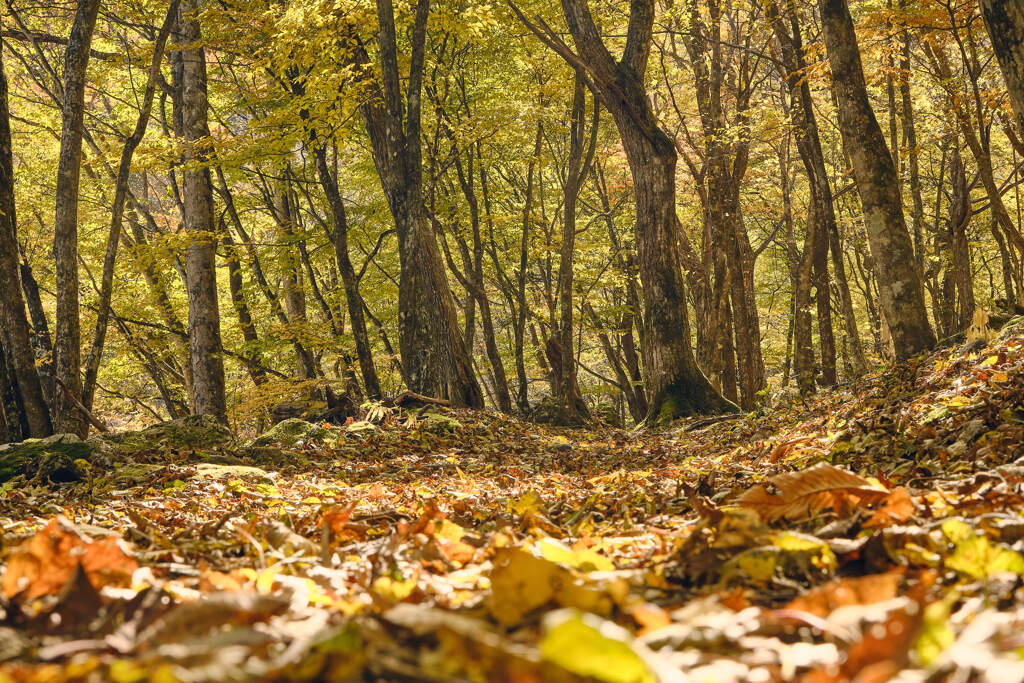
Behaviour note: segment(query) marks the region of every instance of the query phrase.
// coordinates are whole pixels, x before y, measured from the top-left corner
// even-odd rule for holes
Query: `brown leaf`
[[[774,521],[783,518],[798,519],[815,514],[827,508],[840,511],[847,507],[855,507],[883,499],[888,495],[887,491],[875,487],[867,480],[853,473],[825,463],[821,463],[806,470],[782,474],[770,481],[780,491],[779,495],[771,494],[764,486],[758,485],[748,490],[736,499],[736,504],[755,510],[767,521]]]
[[[882,502],[881,506],[863,526],[864,528],[871,529],[885,528],[891,525],[905,522],[913,515],[915,508],[912,500],[907,490],[903,487],[898,487],[888,494]]]
[[[29,599],[58,593],[73,575],[79,563],[92,585],[98,588],[107,585],[127,585],[139,565],[129,554],[122,539],[114,535],[95,541],[84,535],[66,518],[59,516],[52,519],[39,533],[13,551],[3,578],[2,589],[5,596],[11,597],[24,591],[24,596]]]
[[[828,616],[833,610],[843,606],[872,604],[894,598],[897,594],[903,574],[900,570],[880,574],[836,580],[812,590],[790,602],[785,608],[799,610],[822,617]]]

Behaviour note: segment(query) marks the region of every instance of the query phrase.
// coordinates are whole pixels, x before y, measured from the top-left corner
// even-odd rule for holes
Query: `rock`
[[[163,465],[140,463],[129,463],[115,468],[110,478],[113,483],[119,487],[128,488],[144,484],[154,477],[156,474],[164,469]]]
[[[433,413],[428,413],[419,419],[419,425],[422,430],[437,434],[448,433],[453,433],[463,427],[462,423],[455,419],[441,414]]]
[[[4,482],[20,474],[34,474],[37,479],[58,482],[78,481],[85,477],[83,470],[76,461],[83,460],[87,462],[92,458],[93,448],[73,434],[56,434],[42,439],[30,439],[17,443],[11,443],[0,446],[0,482]]]
[[[96,434],[88,439],[88,443],[102,452],[114,454],[126,454],[165,448],[171,448],[181,450],[190,449],[195,450],[227,446],[234,442],[235,437],[227,427],[211,416],[201,415],[181,418],[156,424],[139,431]]]
[[[1004,340],[1011,337],[1024,335],[1024,315],[1018,315],[1007,322],[1000,330],[997,338],[1000,340]]]
[[[251,447],[278,445],[286,447],[315,440],[322,440],[337,436],[337,432],[323,428],[300,419],[287,419],[275,425],[269,430],[252,441],[247,445]]]
[[[242,465],[219,465],[203,463],[196,466],[196,473],[194,478],[204,480],[213,480],[225,478],[238,479],[245,481],[264,483],[273,483],[273,476],[261,468]]]
[[[308,459],[301,453],[294,451],[290,451],[274,446],[248,446],[234,452],[240,457],[232,458],[231,463],[226,460],[220,462],[213,458],[205,459],[204,462],[219,464],[240,464],[246,462],[261,466],[280,468],[290,466],[303,466],[308,464]]]

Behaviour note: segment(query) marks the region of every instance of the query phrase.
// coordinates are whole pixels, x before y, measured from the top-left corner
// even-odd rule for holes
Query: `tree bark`
[[[30,332],[19,274],[17,230],[14,190],[13,156],[8,99],[8,86],[2,62],[3,45],[0,40],[0,288],[5,294],[0,299],[0,345],[4,352],[0,357],[6,375],[8,361],[12,371],[6,382],[7,393],[20,399],[19,412],[24,416],[29,436],[40,437],[49,435],[52,431],[49,409],[45,400],[30,340]],[[7,428],[12,432],[18,416],[7,410]]]
[[[983,19],[992,42],[992,47],[998,61],[1007,89],[1017,123],[1018,131],[1024,133],[1024,5],[1018,0],[980,0],[980,7]]]
[[[563,217],[558,276],[559,306],[559,325],[558,334],[562,352],[561,375],[558,383],[560,394],[558,398],[560,423],[569,425],[580,424],[586,408],[582,398],[577,380],[573,338],[574,328],[573,303],[573,266],[575,245],[577,202],[583,179],[587,172],[586,168],[593,157],[597,129],[599,106],[597,102],[593,103],[594,119],[591,129],[592,144],[585,151],[586,113],[586,90],[582,72],[575,70],[572,107],[569,125],[570,131],[569,150],[563,187]]]
[[[332,232],[330,236],[338,269],[343,285],[354,339],[364,385],[368,398],[377,399],[381,397],[380,385],[373,358],[363,312],[363,302],[358,290],[358,281],[349,255],[347,237],[348,229],[347,216],[337,183],[330,171],[327,161],[326,150],[319,146],[314,153],[319,180],[327,198],[332,216]]]
[[[833,194],[822,147],[809,85],[805,76],[807,65],[805,60],[799,21],[794,9],[790,9],[788,30],[777,6],[770,3],[767,12],[773,22],[775,34],[780,44],[791,99],[790,112],[794,127],[797,131],[797,146],[811,186],[811,199],[818,204],[818,220],[832,257],[833,268],[842,309],[845,336],[849,345],[851,364],[854,376],[862,376],[868,369],[854,311],[840,241]]]
[[[672,139],[660,128],[643,83],[649,56],[655,9],[653,0],[632,0],[624,50],[619,61],[611,56],[590,13],[586,0],[562,0],[563,13],[579,54],[573,53],[552,30],[538,30],[520,13],[520,17],[548,44],[573,66],[583,68],[592,81],[596,93],[616,123],[633,178],[638,256],[644,303],[642,351],[651,400],[647,421],[651,424],[664,423],[681,416],[735,412],[736,406],[719,394],[697,366],[692,351],[686,308],[685,288],[678,251],[678,234],[681,230],[675,208],[675,170],[677,155]]]
[[[226,420],[225,382],[217,291],[215,260],[217,237],[214,221],[211,177],[208,162],[210,156],[206,64],[199,23],[196,14],[198,7],[196,0],[184,0],[179,8],[179,44],[189,47],[182,50],[182,126],[186,148],[186,164],[182,171],[183,184],[184,226],[189,238],[186,260],[187,289],[189,310],[188,329],[192,376],[191,407],[194,414],[213,416],[220,420]]]
[[[878,281],[881,309],[890,330],[897,358],[907,358],[933,345],[935,337],[928,321],[921,282],[914,265],[913,245],[905,222],[894,163],[868,98],[854,26],[846,0],[819,0],[825,42],[833,75],[833,89],[838,99],[840,130],[851,159]]]
[[[99,0],[79,0],[65,53],[62,113],[62,128],[55,194],[54,252],[56,264],[56,324],[54,358],[54,368],[56,380],[66,386],[65,391],[54,391],[54,426],[57,431],[85,436],[88,427],[84,417],[74,403],[81,400],[82,391],[80,339],[78,257],[78,206],[84,120],[84,91],[90,47],[99,7]]]
[[[92,410],[93,402],[108,324],[113,287],[114,268],[119,247],[124,209],[129,188],[128,184],[133,155],[146,132],[150,116],[165,45],[176,20],[179,0],[171,0],[162,25],[155,40],[153,55],[141,107],[133,130],[125,142],[121,155],[115,183],[115,190],[101,278],[97,316],[91,346],[86,360],[82,396],[82,403],[86,409]]]
[[[399,346],[405,377],[410,389],[417,393],[450,399],[454,406],[483,408],[484,396],[474,373],[471,357],[459,325],[456,307],[432,225],[426,212],[422,191],[421,116],[421,98],[426,32],[430,0],[417,0],[414,22],[411,33],[410,67],[404,102],[398,67],[397,41],[392,0],[377,0],[378,36],[381,67],[380,82],[368,76],[368,85],[373,92],[359,107],[371,140],[374,161],[397,229],[401,270],[399,281]],[[368,67],[368,57],[362,47],[355,49],[354,60],[358,66]]]

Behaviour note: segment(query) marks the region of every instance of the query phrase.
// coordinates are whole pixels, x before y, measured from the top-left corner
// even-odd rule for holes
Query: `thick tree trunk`
[[[84,437],[87,430],[87,423],[75,403],[82,399],[82,379],[80,373],[80,341],[78,255],[78,205],[84,119],[84,90],[92,36],[99,8],[99,0],[79,0],[66,50],[63,89],[62,128],[55,194],[54,252],[56,264],[56,295],[55,376],[62,389],[54,392],[54,427],[59,432],[74,433]]]
[[[935,337],[928,321],[921,282],[914,265],[913,245],[904,219],[898,181],[893,161],[868,99],[856,36],[846,0],[819,0],[825,42],[833,74],[833,88],[838,101],[841,134],[851,158],[879,286],[880,306],[891,333],[897,358],[907,358],[933,345]]]
[[[196,0],[184,0],[179,9],[180,44],[189,47],[180,52],[183,63],[182,82],[182,127],[187,148],[183,182],[184,226],[189,236],[186,260],[187,290],[189,308],[188,329],[192,375],[191,408],[195,415],[210,415],[226,421],[225,382],[217,291],[215,260],[217,237],[214,220],[211,176],[208,164],[209,152],[205,147],[209,142],[206,64],[199,23],[195,16],[198,6]]]
[[[472,360],[459,325],[457,311],[433,228],[425,209],[422,191],[421,118],[421,98],[426,29],[430,0],[417,0],[410,55],[410,68],[404,102],[399,74],[394,9],[391,0],[377,0],[381,71],[381,80],[369,82],[375,96],[366,98],[360,108],[372,144],[374,161],[397,229],[401,270],[399,281],[399,346],[405,378],[411,390],[424,395],[450,399],[453,405],[480,408],[484,406],[484,396],[473,371]],[[364,50],[355,50],[355,61],[365,66],[369,59]]]
[[[735,405],[720,395],[697,366],[693,354],[686,311],[686,298],[678,247],[679,224],[675,204],[675,168],[677,157],[673,142],[659,126],[643,84],[649,54],[655,10],[653,0],[632,1],[626,43],[621,60],[615,60],[607,48],[584,0],[562,0],[563,11],[579,55],[572,53],[558,37],[530,26],[572,66],[583,68],[593,81],[597,96],[614,118],[633,177],[638,258],[644,303],[642,351],[651,400],[647,423],[655,424],[698,413],[713,414],[737,410]]]
[[[1024,4],[1017,0],[980,0],[981,12],[1006,84],[1011,104],[1013,108],[1019,131],[1024,132]]]
[[[5,382],[7,393],[20,399],[19,413],[23,414],[30,437],[48,436],[52,430],[49,410],[45,400],[30,340],[30,333],[19,275],[17,229],[15,205],[12,148],[8,99],[8,86],[0,54],[0,288],[5,294],[0,297],[0,345],[4,352],[0,357],[6,375],[8,360],[12,371]],[[19,416],[10,410],[6,412],[8,428],[12,433]],[[3,47],[0,40],[0,53]]]

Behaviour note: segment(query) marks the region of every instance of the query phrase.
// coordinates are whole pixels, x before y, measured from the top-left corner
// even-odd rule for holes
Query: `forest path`
[[[1006,336],[977,351],[944,350],[815,398],[689,431],[684,424],[658,433],[547,428],[488,413],[455,412],[416,419],[393,413],[378,427],[363,425],[294,448],[241,451],[162,448],[118,457],[111,473],[93,465],[89,482],[60,486],[13,479],[0,489],[3,589],[0,599],[0,680],[310,680],[355,677],[442,680],[885,680],[900,670],[913,677],[969,667],[990,680],[1022,679],[1024,536],[1024,404],[1024,337]]]

